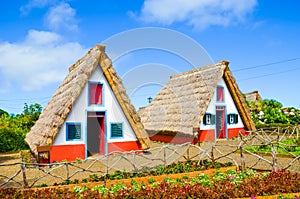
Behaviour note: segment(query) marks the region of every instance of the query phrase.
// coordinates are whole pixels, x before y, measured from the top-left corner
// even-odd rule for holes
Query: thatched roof
[[[251,102],[255,101],[262,100],[262,99],[259,93],[257,92],[259,91],[252,91],[254,92],[250,92],[245,94],[246,100]]]
[[[52,145],[60,129],[61,128],[75,103],[96,67],[100,67],[104,74],[123,111],[136,135],[137,138],[143,149],[149,148],[150,144],[149,138],[137,114],[133,105],[132,105],[123,85],[121,78],[116,73],[109,58],[105,52],[105,45],[95,45],[88,53],[69,68],[69,73],[52,97],[52,98],[44,109],[39,118],[28,134],[26,136],[25,140],[29,145],[31,150],[37,155],[37,146]]]
[[[232,75],[228,66],[229,62],[227,61],[221,61],[221,62],[192,70],[171,76],[169,81],[159,92],[152,102],[146,107],[140,110],[139,113],[143,124],[148,132],[153,132],[161,134],[170,134],[179,133],[187,135],[191,135],[194,128],[199,128],[202,119],[209,104],[212,99],[218,83],[222,77],[223,77],[236,105],[240,115],[247,130],[254,130],[255,128],[254,124],[251,118],[251,116],[243,97]]]

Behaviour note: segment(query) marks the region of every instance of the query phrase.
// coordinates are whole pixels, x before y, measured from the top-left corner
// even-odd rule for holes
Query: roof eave
[[[250,130],[256,130],[256,128],[251,116],[251,114],[249,110],[242,94],[228,66],[229,62],[224,62],[225,65],[226,63],[226,68],[225,68],[223,77],[234,101],[242,120],[245,126],[246,130],[252,131]]]

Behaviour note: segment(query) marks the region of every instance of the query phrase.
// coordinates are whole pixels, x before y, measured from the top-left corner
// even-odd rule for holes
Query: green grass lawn
[[[299,156],[300,154],[300,140],[299,138],[297,139],[289,139],[283,140],[278,143],[274,143],[274,145],[275,149],[278,154],[287,154],[295,156]],[[262,145],[251,146],[245,147],[245,150],[252,152],[261,152],[270,153],[272,152],[271,145],[269,144],[260,144]]]

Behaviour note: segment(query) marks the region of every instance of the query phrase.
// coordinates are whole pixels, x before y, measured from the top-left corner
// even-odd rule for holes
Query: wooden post
[[[273,171],[277,171],[277,159],[275,147],[274,146],[272,142],[271,144],[272,155],[273,161],[273,166],[272,164],[273,168]]]
[[[69,171],[68,162],[65,163],[66,167],[66,175],[68,181],[69,179]]]
[[[109,169],[108,162],[108,155],[106,155],[106,174],[108,174],[108,167]]]
[[[164,163],[164,168],[166,165],[166,147],[165,146],[163,147],[164,151],[163,150],[164,154],[163,153],[164,156],[164,161],[163,159]]]
[[[190,146],[189,144],[187,151],[187,158],[188,162],[190,160],[190,156],[189,149],[190,151]]]
[[[133,156],[134,159],[134,170],[137,170],[136,163],[136,152],[133,153],[134,157]]]
[[[215,164],[214,153],[213,152],[214,146],[212,146],[211,153],[212,164],[213,168]]]
[[[28,184],[26,176],[26,171],[25,170],[26,166],[23,162],[21,165],[21,167],[23,178],[23,186],[24,188],[28,188]]]
[[[244,171],[245,169],[245,160],[243,152],[243,148],[241,145],[239,148],[240,152],[241,164],[241,171]]]

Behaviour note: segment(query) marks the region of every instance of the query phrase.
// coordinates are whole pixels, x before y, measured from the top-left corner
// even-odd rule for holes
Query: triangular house
[[[41,114],[38,120],[26,136],[25,140],[29,145],[32,152],[37,155],[39,150],[43,148],[48,148],[50,152],[50,162],[56,161],[67,160],[71,161],[77,158],[85,159],[89,156],[95,154],[106,154],[113,151],[125,151],[145,149],[149,148],[150,144],[149,138],[140,121],[140,119],[131,103],[120,78],[116,73],[109,58],[105,52],[105,45],[96,45],[82,58],[69,68],[69,73],[52,97]]]
[[[251,92],[244,94],[246,98],[246,100],[250,102],[254,102],[257,101],[262,100],[262,99],[258,91],[254,91],[252,92]]]
[[[250,130],[254,130],[255,126],[253,122],[249,111],[243,97],[233,76],[228,66],[229,61],[221,61],[221,62],[192,70],[171,76],[169,81],[158,93],[152,102],[146,107],[139,111],[142,123],[149,135],[150,139],[158,141],[177,143],[191,142],[195,143],[199,141],[214,140],[218,138],[230,138],[238,135],[238,131]]]

